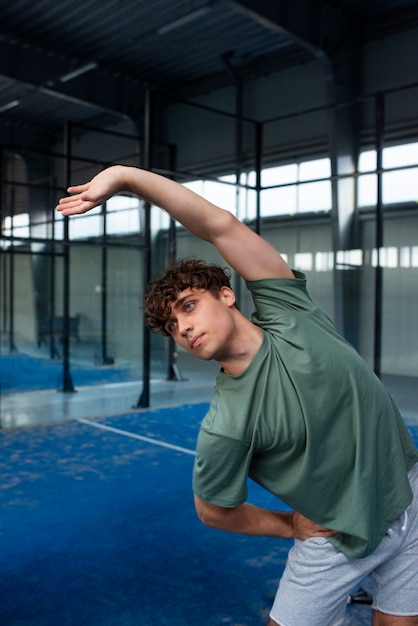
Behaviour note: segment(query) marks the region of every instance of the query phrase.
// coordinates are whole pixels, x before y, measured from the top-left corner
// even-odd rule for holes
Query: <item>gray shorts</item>
[[[311,538],[305,541],[296,540],[294,546],[290,551],[287,564],[269,616],[280,626],[343,626],[346,606],[350,594],[368,574],[372,582],[373,608],[388,614],[399,616],[414,616],[418,614],[418,463],[408,472],[414,495],[413,501],[403,515],[394,523],[373,553],[362,559],[353,559],[346,556],[338,550],[324,538]]]

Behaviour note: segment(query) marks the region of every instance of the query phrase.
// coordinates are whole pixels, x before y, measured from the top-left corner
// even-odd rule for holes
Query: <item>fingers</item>
[[[77,185],[68,187],[67,190],[68,193],[82,193],[88,190],[89,184],[90,183],[84,183],[86,184]]]
[[[295,535],[299,538],[306,539],[310,537],[331,537],[336,535],[339,533],[337,531],[324,527],[295,512],[293,515],[293,527],[295,531]]]
[[[64,197],[59,200],[56,210],[62,213],[64,216],[76,214],[81,214],[89,210],[93,206],[91,202],[90,203],[86,202],[87,198],[81,196],[88,191],[89,183],[85,184],[68,187],[67,192],[74,195]]]
[[[77,214],[82,214],[86,212],[91,209],[94,205],[90,202],[85,201],[79,196],[75,197],[69,197],[63,198],[59,200],[59,204],[56,206],[56,210],[66,216]]]
[[[316,524],[314,525],[313,525],[311,529],[314,536],[330,537],[335,535],[339,533],[338,532],[329,528],[325,527]]]
[[[321,529],[314,533],[315,536],[328,537],[334,536],[339,533],[338,532],[330,529],[324,529]]]
[[[68,192],[75,195],[66,196],[60,199],[56,208],[56,210],[66,216],[82,214],[101,204],[101,199],[93,198],[91,193],[89,193],[90,187],[88,183],[84,185],[74,186],[68,188]]]
[[[81,199],[79,195],[78,197],[64,197],[60,199],[58,204],[57,207],[59,209],[66,208],[73,205],[78,204],[79,204]]]

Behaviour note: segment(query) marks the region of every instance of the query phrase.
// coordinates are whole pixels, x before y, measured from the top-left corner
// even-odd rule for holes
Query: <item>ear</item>
[[[230,288],[226,286],[222,286],[220,290],[219,297],[224,300],[226,304],[230,307],[234,306],[236,302],[236,297],[234,291]]]

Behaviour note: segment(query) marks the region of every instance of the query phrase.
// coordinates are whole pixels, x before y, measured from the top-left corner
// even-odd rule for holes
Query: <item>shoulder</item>
[[[305,274],[296,270],[292,270],[293,277],[277,277],[254,279],[245,281],[248,289],[252,292],[262,288],[271,289],[287,289],[291,290],[296,289],[306,288],[307,279]]]
[[[307,289],[307,280],[305,274],[293,270],[294,278],[272,278],[246,281],[247,288],[251,294],[257,308],[262,305],[269,306],[273,305],[278,306],[281,302],[284,307],[299,308],[305,309],[314,306],[313,302]]]

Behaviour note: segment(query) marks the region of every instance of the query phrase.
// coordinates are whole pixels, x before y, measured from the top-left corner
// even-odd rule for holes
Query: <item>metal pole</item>
[[[244,107],[243,102],[243,82],[239,73],[230,61],[232,53],[221,54],[221,59],[232,77],[235,89],[235,178],[236,183],[235,204],[236,214],[239,218],[239,205],[240,195],[242,191],[240,185],[244,159],[243,152],[243,111]],[[237,303],[241,301],[241,277],[236,273],[234,283],[234,287]]]
[[[382,305],[383,283],[383,272],[381,255],[381,251],[383,244],[383,196],[382,192],[383,176],[383,160],[384,124],[384,94],[378,93],[375,100],[376,132],[376,149],[377,159],[376,163],[377,179],[376,225],[375,235],[376,251],[375,290],[374,343],[374,370],[377,376],[381,377],[382,328]]]
[[[14,226],[15,204],[15,190],[13,186],[11,189],[11,203],[10,207],[11,227],[10,255],[9,268],[9,352],[12,353],[17,351],[14,340],[14,267],[15,269],[14,260]]]
[[[63,262],[63,334],[62,338],[63,346],[63,392],[73,392],[75,391],[70,371],[70,344],[69,340],[70,320],[70,261],[69,238],[69,218],[64,216],[64,239]],[[70,122],[66,122],[65,127],[65,151],[66,155],[65,164],[65,173],[66,189],[71,183],[71,126]]]
[[[2,338],[5,322],[5,267],[3,253],[3,248],[0,244],[0,287],[2,298],[0,300],[0,304],[3,300],[3,306],[0,312],[0,355],[2,352],[3,343]],[[4,191],[3,186],[3,174],[4,154],[3,147],[0,145],[0,230],[1,228],[0,237],[3,233],[3,195]]]
[[[150,363],[151,343],[150,330],[144,320],[143,327],[143,389],[135,408],[146,408],[150,406]],[[144,288],[150,283],[151,275],[151,207],[150,202],[144,202],[144,236],[143,272]],[[152,91],[148,89],[145,96],[145,122],[144,145],[144,169],[148,170],[151,169],[151,150],[152,118]]]
[[[56,338],[54,332],[55,306],[55,291],[56,269],[56,257],[55,236],[55,226],[56,224],[55,211],[52,217],[52,230],[51,235],[52,241],[51,256],[49,260],[49,278],[48,301],[48,319],[50,344],[49,347],[51,361],[56,357],[61,358],[56,347]]]
[[[261,234],[261,178],[262,156],[262,141],[263,127],[261,123],[255,123],[255,162],[256,184],[256,215],[255,230],[257,234]]]
[[[107,203],[105,202],[102,206],[103,228],[102,243],[103,241],[101,260],[101,268],[102,272],[101,281],[101,332],[102,354],[102,365],[109,365],[113,363],[112,359],[109,359],[107,352],[107,280],[108,258],[108,252],[106,244],[107,242]]]
[[[183,376],[177,362],[177,356],[178,356],[175,342],[172,337],[168,337],[168,366],[167,379],[179,382],[187,380]],[[168,246],[168,255],[169,265],[175,264],[177,257],[177,241],[176,222],[171,216],[169,221]],[[169,157],[169,166],[171,172],[175,170],[176,155],[174,146],[170,146]]]
[[[170,216],[169,224],[168,251],[169,266],[175,263],[177,255],[177,246],[176,227],[175,220]],[[168,373],[167,380],[182,380],[176,374],[177,359],[176,344],[171,336],[169,339]],[[171,150],[170,155],[170,168],[171,170],[175,169],[174,160]]]
[[[2,255],[2,276],[1,274],[2,282],[2,300],[3,304],[2,311],[2,335],[6,335],[7,331],[7,276],[6,257]]]
[[[334,77],[333,69],[330,63],[324,58],[322,68],[324,72],[327,99],[328,131],[329,151],[331,170],[331,196],[332,200],[331,217],[331,227],[333,255],[334,260],[333,265],[334,309],[334,320],[337,327],[345,337],[346,334],[344,283],[345,277],[337,264],[337,257],[338,251],[345,247],[346,243],[342,235],[342,218],[340,208],[338,181],[338,146],[339,138],[337,118],[337,112],[335,108],[336,96],[336,87]]]

